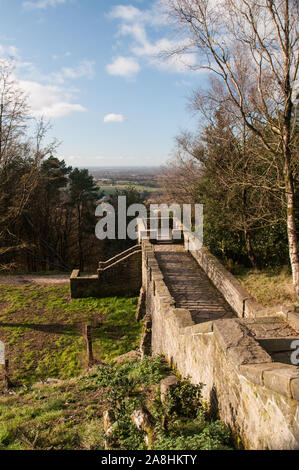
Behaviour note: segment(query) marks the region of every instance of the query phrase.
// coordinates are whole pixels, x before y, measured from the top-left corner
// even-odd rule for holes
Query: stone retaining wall
[[[80,274],[79,270],[74,270],[70,278],[71,294],[72,298],[101,297],[132,294],[133,295],[138,295],[142,284],[141,249],[130,249],[128,253],[124,251],[124,256],[120,257],[119,254],[116,259],[106,263],[104,268],[100,268],[97,275]]]
[[[165,283],[151,244],[147,240],[143,240],[143,286],[146,290],[147,306],[147,318],[151,315],[152,327],[152,354],[164,354],[183,377],[189,376],[193,383],[204,383],[203,395],[217,409],[222,420],[227,423],[241,440],[247,449],[299,449],[299,373],[297,367],[274,362],[269,355],[251,335],[246,325],[246,320],[242,318],[219,320],[194,325],[189,311],[175,308],[175,303]],[[203,249],[199,255],[202,264],[206,263],[207,270],[226,294],[241,318],[244,314],[243,306],[246,299],[237,293],[235,301],[233,293],[234,282],[226,281],[223,271],[214,263],[209,264],[207,252]],[[245,316],[254,316],[253,310],[250,315],[245,307]]]

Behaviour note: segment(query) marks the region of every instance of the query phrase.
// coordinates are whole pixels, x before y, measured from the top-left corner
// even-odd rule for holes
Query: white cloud
[[[172,41],[166,38],[162,38],[154,43],[147,42],[138,45],[132,48],[133,53],[137,56],[144,57],[148,60],[148,63],[163,71],[178,73],[185,73],[189,72],[191,68],[196,67],[197,63],[197,57],[195,53],[180,53],[171,55],[169,51],[178,50],[183,50],[186,45],[185,41]]]
[[[62,72],[66,78],[74,79],[79,78],[85,77],[88,78],[93,78],[95,74],[94,69],[95,62],[86,60],[82,62],[78,65],[79,66],[73,68],[69,67],[63,67]]]
[[[23,1],[22,6],[29,9],[45,9],[48,7],[55,7],[60,4],[64,4],[67,0],[40,0],[36,1]]]
[[[138,62],[135,58],[131,57],[118,56],[112,63],[107,65],[106,68],[107,72],[111,75],[122,76],[122,77],[133,78],[140,70],[140,66]]]
[[[135,56],[146,58],[149,64],[161,70],[170,72],[181,73],[187,73],[191,68],[196,66],[197,62],[197,58],[195,53],[184,53],[171,55],[167,56],[167,52],[175,50],[183,50],[187,45],[187,41],[179,39],[175,40],[171,40],[167,38],[163,38],[154,42],[150,42],[143,26],[136,24],[132,25],[122,25],[120,29],[120,34],[125,35],[131,35],[137,43],[130,48]]]
[[[21,80],[19,83],[20,87],[27,93],[29,100],[29,104],[32,109],[33,116],[44,116],[48,118],[55,118],[68,115],[75,111],[79,112],[83,112],[87,110],[82,105],[71,103],[71,96],[59,87],[50,85],[45,85],[32,81]]]
[[[67,79],[71,79],[72,80],[80,78],[86,78],[90,79],[94,78],[95,74],[95,69],[94,71],[95,61],[84,60],[74,67],[64,67],[58,72],[52,73],[52,80],[62,83]]]
[[[57,60],[59,60],[65,57],[69,57],[71,56],[71,52],[68,51],[66,52],[62,55],[58,54],[54,54],[52,55],[52,59],[56,61]]]
[[[147,9],[141,10],[131,5],[126,6],[122,5],[118,5],[112,8],[110,12],[109,16],[114,19],[118,19],[124,22],[135,22],[137,21],[144,24],[148,24],[152,26],[167,25],[169,21],[163,1],[164,0],[157,0],[153,2],[151,7]]]
[[[104,117],[104,123],[112,123],[110,122],[123,123],[125,121],[125,117],[121,114],[116,114],[112,113],[107,115]]]
[[[141,43],[142,44],[148,43],[147,42],[147,35],[145,29],[145,27],[141,24],[136,23],[132,25],[130,24],[125,24],[121,25],[119,32],[120,35],[131,35],[136,41]]]
[[[79,62],[79,64],[72,67],[63,67],[56,71],[46,75],[41,73],[34,64],[30,62],[25,62],[20,60],[16,62],[16,67],[22,70],[22,75],[24,79],[29,80],[35,81],[37,80],[43,82],[62,85],[69,80],[75,80],[81,78],[92,79],[95,75],[95,61],[85,60]],[[53,60],[57,60],[60,56],[52,56]],[[1,50],[0,53],[1,56]]]
[[[74,102],[78,90],[70,85],[70,81],[80,78],[92,78],[94,75],[94,62],[86,60],[80,62],[77,66],[71,67],[63,67],[57,72],[53,72],[46,75],[42,73],[33,63],[24,61],[19,56],[18,50],[13,46],[4,46],[0,45],[0,59],[3,63],[9,59],[6,58],[14,54],[15,57],[14,62],[15,68],[14,79],[18,82],[20,87],[24,90],[28,97],[28,102],[33,116],[44,116],[48,118],[54,118],[66,116],[74,112],[83,112],[87,109],[81,104]]]
[[[140,17],[141,13],[141,11],[135,7],[131,5],[127,6],[120,5],[113,7],[110,13],[110,17],[124,20],[128,21],[135,20],[136,18]]]
[[[189,72],[191,68],[196,68],[197,62],[197,57],[195,53],[190,53],[190,48],[188,53],[183,52],[184,48],[188,45],[187,40],[182,38],[170,39],[166,36],[154,41],[149,38],[148,29],[155,28],[167,25],[168,21],[163,4],[160,0],[156,0],[149,9],[140,10],[132,6],[116,6],[111,11],[110,16],[119,20],[118,36],[129,36],[134,40],[129,46],[134,56],[130,59],[136,61],[140,58],[144,59],[147,65],[151,66],[163,71],[174,73],[184,74]],[[180,54],[167,55],[167,53],[176,50],[183,50]],[[121,64],[115,63],[116,69],[121,66]]]

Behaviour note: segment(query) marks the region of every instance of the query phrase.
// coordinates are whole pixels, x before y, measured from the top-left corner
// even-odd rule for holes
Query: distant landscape
[[[100,189],[101,189],[105,196],[109,196],[113,194],[117,191],[122,191],[132,186],[146,198],[152,193],[156,193],[160,190],[158,178],[160,168],[156,167],[91,167],[87,169],[94,178]]]

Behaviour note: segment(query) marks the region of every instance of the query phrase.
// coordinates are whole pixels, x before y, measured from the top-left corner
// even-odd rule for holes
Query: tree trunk
[[[294,186],[290,175],[287,182],[286,180],[286,191],[287,213],[287,229],[290,261],[292,270],[293,284],[296,295],[299,297],[299,268],[298,245],[298,240],[296,228],[295,205],[295,197]]]
[[[251,243],[251,239],[250,234],[246,228],[244,231],[244,233],[245,241],[247,253],[252,266],[255,270],[257,267],[257,266],[254,253],[252,249]]]
[[[289,0],[285,0],[284,5],[284,29],[284,81],[285,101],[283,119],[284,117],[283,128],[283,144],[285,191],[287,210],[287,230],[289,250],[289,254],[292,271],[294,291],[299,298],[299,269],[298,246],[296,227],[295,194],[293,177],[291,168],[290,133],[292,122],[292,103],[291,96],[292,92],[290,76],[290,60],[291,56],[290,45],[290,35]]]

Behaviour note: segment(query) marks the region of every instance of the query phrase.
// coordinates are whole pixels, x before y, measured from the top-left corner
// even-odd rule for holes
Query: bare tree
[[[36,122],[36,129],[30,132],[30,128],[33,118],[31,117],[26,95],[20,88],[14,77],[14,65],[12,61],[0,60],[0,256],[28,248],[28,244],[22,240],[14,228],[34,192],[39,180],[39,170],[42,159],[53,152],[58,143],[54,141],[47,145],[42,144],[49,127],[42,119]],[[7,266],[0,264],[0,269]]]
[[[199,60],[198,67],[206,69],[216,75],[225,86],[232,106],[240,116],[246,126],[260,141],[265,151],[265,157],[269,168],[277,168],[275,183],[278,189],[284,192],[289,250],[295,292],[299,295],[299,271],[298,242],[295,219],[295,188],[298,175],[298,151],[296,147],[298,136],[296,132],[296,108],[294,96],[298,74],[299,58],[298,17],[298,4],[295,0],[165,0],[168,9],[175,21],[189,37],[189,42],[184,41],[184,47],[171,51],[172,55],[195,50],[198,54]]]

